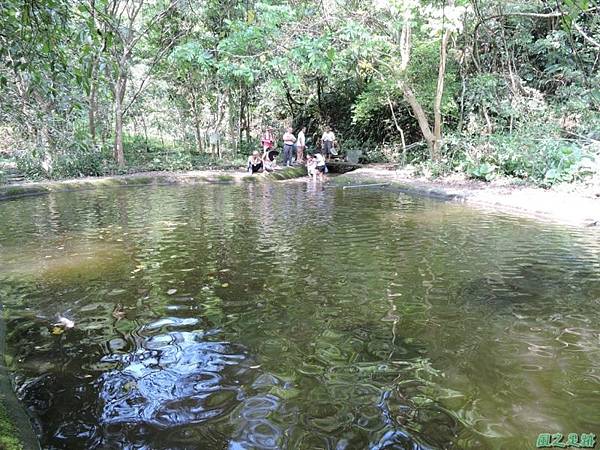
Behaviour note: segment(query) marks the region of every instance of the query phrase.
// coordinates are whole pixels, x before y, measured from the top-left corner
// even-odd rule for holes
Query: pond
[[[126,188],[57,194],[0,202],[0,294],[6,315],[7,361],[14,373],[19,398],[32,417],[43,448],[232,449],[298,449],[533,448],[540,433],[595,433],[600,421],[600,249],[598,235],[379,189],[341,190],[302,182],[274,183]],[[60,314],[76,324],[65,331],[51,327]]]

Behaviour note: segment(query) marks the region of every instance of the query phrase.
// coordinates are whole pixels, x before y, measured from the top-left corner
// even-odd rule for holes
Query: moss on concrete
[[[129,180],[129,181],[130,182],[126,184],[137,185],[148,185],[155,184],[159,182],[159,177],[152,177],[144,176],[142,177],[137,177],[134,179]]]
[[[0,449],[5,450],[23,450],[23,445],[21,442],[17,429],[8,415],[1,397],[0,400]]]
[[[0,449],[5,450],[40,449],[37,437],[32,429],[30,419],[14,393],[8,369],[5,362],[6,348],[5,342],[6,330],[6,311],[0,302]]]
[[[277,180],[286,180],[301,177],[307,175],[307,170],[303,165],[298,167],[288,167],[278,171],[267,174],[266,178]]]
[[[50,191],[47,187],[43,186],[13,185],[15,186],[7,186],[0,189],[0,199],[30,195],[44,194]]]
[[[218,181],[223,182],[231,182],[235,181],[235,177],[234,177],[231,175],[218,175],[217,178]]]

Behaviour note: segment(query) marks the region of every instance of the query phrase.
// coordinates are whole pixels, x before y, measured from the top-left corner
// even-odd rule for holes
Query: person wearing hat
[[[252,155],[248,157],[248,169],[247,169],[250,174],[253,174],[259,172],[263,170],[263,161],[258,151],[253,151]]]

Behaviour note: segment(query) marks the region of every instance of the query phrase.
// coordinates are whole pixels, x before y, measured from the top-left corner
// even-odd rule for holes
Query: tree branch
[[[177,4],[177,0],[171,0],[169,6],[164,10],[152,17],[148,23],[144,30],[140,31],[138,35],[130,41],[125,50],[126,54],[130,53],[137,44],[141,38],[145,36],[151,28],[153,26],[157,23],[161,21],[166,17]]]
[[[598,48],[600,48],[600,43],[596,41],[586,34],[581,28],[575,21],[572,21],[572,24],[575,29],[581,34],[583,38],[594,46]]]
[[[123,114],[126,115],[128,111],[133,104],[141,93],[147,88],[148,84],[146,84],[154,68],[166,53],[170,50],[180,37],[184,35],[187,32],[184,30],[179,33],[172,38],[168,45],[161,49],[161,51],[157,54],[155,56],[149,66],[148,71],[139,87],[129,102],[123,110]]]

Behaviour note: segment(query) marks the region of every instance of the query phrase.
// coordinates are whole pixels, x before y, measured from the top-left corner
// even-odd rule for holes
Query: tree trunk
[[[413,92],[406,83],[402,83],[402,89],[405,99],[410,106],[417,120],[422,133],[430,149],[431,158],[433,159],[435,150],[435,137],[431,129],[426,115],[422,107],[416,98]]]
[[[47,123],[47,119],[44,119],[42,123],[42,127],[40,132],[38,144],[43,153],[41,164],[45,172],[49,175],[52,173],[53,165],[53,160],[50,152],[51,142],[50,134]]]
[[[198,117],[196,115],[195,120],[195,125],[194,130],[195,128],[195,134],[197,145],[197,149],[198,153],[202,153],[203,151],[202,136],[200,122]]]
[[[239,109],[238,124],[239,144],[239,148],[241,148],[241,146],[243,139],[244,118],[245,114],[244,107],[245,107],[244,100],[244,87],[243,89],[241,82],[240,85],[240,100]]]
[[[450,36],[450,32],[448,30],[444,32],[441,43],[437,85],[434,107],[434,140],[432,148],[432,159],[437,160],[441,157],[440,153],[442,133],[442,127],[441,104],[443,95],[445,71],[446,71],[447,51],[448,40]]]
[[[93,79],[91,82],[89,98],[89,104],[88,117],[89,129],[92,145],[96,145],[96,125],[95,120],[97,108],[96,95],[96,91],[95,82]]]
[[[388,94],[387,101],[392,115],[393,121],[398,132],[400,133],[402,145],[402,165],[405,165],[406,161],[406,146],[404,133],[397,120],[392,102],[389,96]]]
[[[92,144],[95,148],[96,142],[96,125],[95,121],[97,108],[96,87],[99,65],[100,53],[93,57],[92,68],[90,80],[90,90],[88,98],[89,105],[88,118],[89,130]],[[90,0],[91,19],[95,29],[97,29],[95,11],[95,0]]]
[[[401,32],[399,46],[400,44],[400,51],[401,57],[400,70],[405,71],[408,65],[410,57],[411,37],[410,8],[406,8],[404,16],[404,20]]]
[[[246,113],[245,118],[245,126],[246,142],[249,143],[250,141],[251,118],[251,115],[249,97],[248,90],[246,90],[246,105],[245,109]]]
[[[229,114],[229,124],[231,140],[231,145],[233,154],[237,154],[237,148],[236,129],[235,131],[236,125],[236,119],[234,115],[235,107],[235,101],[232,95],[230,90],[228,94],[229,98],[229,106],[228,110]],[[219,153],[219,159],[221,156]]]
[[[322,118],[322,113],[323,109],[322,104],[322,95],[321,78],[317,76],[317,95],[319,114],[320,118]]]
[[[195,93],[192,89],[191,96],[192,94],[192,106],[194,121],[194,127],[197,149],[198,153],[202,153],[203,151],[200,114],[198,110],[197,98]]]
[[[123,144],[123,102],[126,83],[126,80],[121,74],[117,80],[115,88],[115,130],[114,153],[114,157],[119,166],[124,166],[125,162]]]

